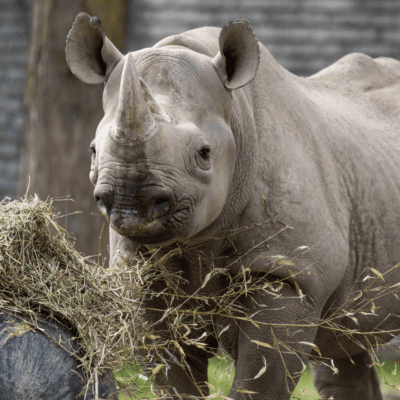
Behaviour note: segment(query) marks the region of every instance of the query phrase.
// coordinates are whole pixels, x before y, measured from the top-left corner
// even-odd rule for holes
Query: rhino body
[[[399,327],[400,301],[394,295],[380,296],[379,292],[362,292],[368,288],[396,285],[400,277],[396,264],[400,262],[400,62],[387,58],[372,59],[363,54],[351,54],[311,77],[301,78],[287,72],[255,38],[247,21],[234,21],[222,29],[205,27],[167,38],[152,47],[123,56],[107,38],[99,20],[80,13],[67,40],[67,59],[73,73],[86,83],[105,83],[103,103],[105,114],[97,130],[93,148],[91,178],[99,207],[110,223],[112,259],[118,255],[135,258],[139,248],[158,249],[159,257],[181,243],[195,244],[216,268],[227,268],[232,276],[239,273],[242,265],[249,266],[252,275],[263,274],[268,281],[285,281],[279,300],[262,293],[241,298],[237,301],[266,326],[257,326],[247,321],[234,321],[221,316],[210,318],[208,331],[219,331],[231,325],[220,337],[208,335],[205,341],[215,351],[221,344],[235,360],[236,371],[230,399],[250,398],[250,394],[236,390],[252,391],[251,399],[288,400],[305,362],[321,359],[313,344],[317,346],[322,356],[333,359],[338,374],[320,362],[312,366],[313,380],[322,398],[376,400],[382,398],[376,373],[366,348],[380,341],[388,341]],[[207,395],[207,364],[210,353],[182,343],[197,387],[178,364],[171,363],[167,378],[159,376],[160,383],[173,386],[182,397],[190,395],[198,398]],[[198,290],[210,269],[198,264],[198,253],[190,251],[169,261],[170,270],[180,272],[189,283],[182,286],[189,295]],[[359,332],[351,337],[319,324],[320,320],[336,316],[337,326]],[[226,281],[217,277],[204,286],[203,293],[211,295],[225,290]],[[302,351],[294,355],[276,344],[288,342]],[[240,228],[267,221],[272,215],[273,221],[242,232]],[[275,264],[277,254],[294,265]],[[157,321],[162,314],[147,312],[150,321]],[[224,239],[211,241],[206,238],[223,237],[228,232],[239,232]],[[266,359],[267,371],[255,380]],[[158,299],[149,308],[165,307]],[[267,343],[272,347],[259,346],[251,340]],[[356,307],[365,313],[350,314]]]

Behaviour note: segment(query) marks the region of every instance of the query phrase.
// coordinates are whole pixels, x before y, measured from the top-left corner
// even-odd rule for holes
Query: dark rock
[[[86,385],[82,379],[83,373],[75,358],[67,352],[77,352],[77,346],[72,334],[62,327],[50,321],[38,321],[38,329],[34,330],[27,323],[28,319],[6,313],[0,311],[0,400],[67,400],[84,399],[84,396],[77,397]],[[112,372],[108,372],[99,377],[99,398],[104,399],[110,399],[117,400],[116,388]],[[85,399],[90,400],[95,399],[93,391],[89,391]],[[54,339],[64,347],[67,351],[55,343],[50,337]]]

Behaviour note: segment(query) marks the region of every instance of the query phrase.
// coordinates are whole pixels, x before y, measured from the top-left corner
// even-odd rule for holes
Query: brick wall
[[[221,27],[233,19],[244,18],[249,20],[257,37],[271,52],[280,64],[296,74],[306,76],[318,71],[346,54],[356,51],[366,53],[373,57],[386,56],[400,59],[400,0],[131,0],[129,14],[129,38],[126,50],[132,51],[150,46],[166,36],[205,25]],[[31,0],[0,0],[0,200],[5,196],[16,197],[20,167],[20,152],[23,133],[23,89],[26,67]]]

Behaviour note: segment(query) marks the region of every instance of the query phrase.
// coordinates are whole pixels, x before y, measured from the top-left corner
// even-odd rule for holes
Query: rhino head
[[[193,237],[217,220],[226,205],[236,167],[237,145],[231,128],[232,108],[232,91],[249,83],[255,76],[259,60],[258,44],[246,20],[230,24],[221,31],[219,43],[220,50],[216,55],[200,44],[202,53],[180,45],[169,45],[145,49],[123,56],[106,36],[103,26],[97,18],[81,12],[68,35],[66,53],[71,71],[85,83],[94,84],[104,83],[103,107],[105,114],[97,129],[95,139],[90,146],[93,151],[90,178],[95,187],[94,196],[100,210],[114,230],[136,243],[151,245],[163,245]]]

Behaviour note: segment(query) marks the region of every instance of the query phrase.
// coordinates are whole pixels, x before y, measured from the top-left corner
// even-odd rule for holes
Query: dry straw
[[[56,217],[51,201],[44,202],[35,197],[12,202],[7,199],[0,202],[0,310],[13,313],[19,313],[32,319],[47,318],[56,321],[71,331],[79,338],[80,354],[72,354],[82,364],[86,380],[92,382],[97,379],[96,375],[107,369],[115,369],[137,357],[135,338],[143,336],[147,331],[147,325],[140,318],[140,294],[141,286],[136,283],[137,271],[123,267],[108,270],[84,257],[73,248],[73,239],[54,221]]]
[[[167,254],[151,252],[135,260],[123,260],[111,269],[106,269],[74,250],[72,237],[54,221],[57,217],[52,206],[52,200],[44,202],[35,197],[18,201],[3,200],[0,204],[0,310],[22,314],[34,320],[38,318],[51,318],[75,333],[78,338],[80,353],[71,355],[78,358],[83,367],[88,385],[96,382],[98,374],[107,369],[118,370],[128,364],[141,363],[143,374],[151,377],[159,373],[168,374],[169,363],[176,363],[183,367],[191,380],[191,373],[181,347],[182,343],[207,350],[205,340],[208,335],[218,335],[207,330],[213,314],[223,315],[231,322],[219,334],[242,321],[248,321],[261,328],[271,330],[275,341],[271,343],[253,340],[257,345],[276,350],[282,358],[288,351],[302,359],[304,349],[311,345],[316,356],[320,350],[311,343],[279,342],[274,335],[274,330],[285,326],[259,320],[257,314],[249,315],[239,300],[249,296],[256,298],[257,293],[274,297],[281,296],[280,290],[286,283],[283,279],[272,282],[264,274],[257,276],[250,272],[250,266],[243,265],[241,271],[232,277],[227,268],[215,268],[212,260],[204,259],[203,265],[209,266],[202,285],[193,293],[187,294],[180,283],[182,279],[179,272],[173,273],[168,267],[168,260],[189,251],[194,254],[197,247],[181,245]],[[314,321],[295,321],[290,326],[302,329],[311,326],[320,326],[345,336],[370,351],[378,342],[373,331],[366,335],[357,331],[357,315],[375,315],[374,300],[394,292],[400,285],[396,284],[389,287],[377,285],[385,277],[372,268],[367,278],[370,282],[362,292],[357,293],[342,307],[336,310],[326,319]],[[146,299],[156,299],[163,306],[157,310],[161,318],[153,323],[155,327],[162,321],[167,328],[163,333],[156,329],[143,319],[144,308],[142,302]],[[307,246],[297,249],[297,255],[290,259],[277,255],[272,261],[272,271],[283,266],[290,268],[302,254],[312,250]],[[205,296],[202,290],[209,281],[222,275],[227,283],[225,289],[221,293]],[[170,395],[180,397],[170,388],[165,387],[157,392],[159,398]],[[355,328],[350,330],[340,325],[344,317],[354,320]],[[320,361],[335,371],[334,362],[321,357]],[[299,298],[305,297],[298,285],[294,283]],[[266,364],[254,378],[258,378],[267,371]],[[206,331],[199,338],[195,331]],[[291,229],[282,223],[282,230]],[[277,222],[271,218],[266,223]],[[199,250],[198,257],[205,256]],[[295,282],[296,274],[290,278]],[[295,378],[288,375],[289,380]]]

